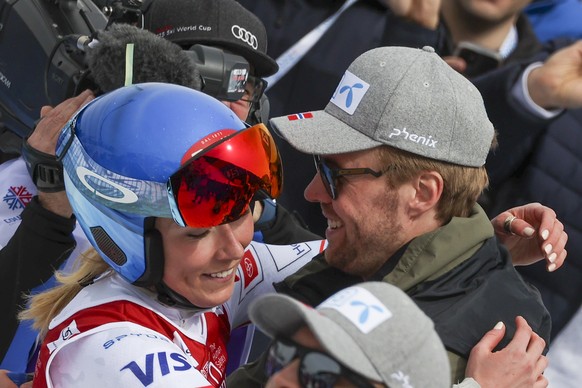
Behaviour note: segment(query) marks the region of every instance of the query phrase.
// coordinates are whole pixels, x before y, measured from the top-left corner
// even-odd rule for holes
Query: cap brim
[[[239,46],[231,45],[227,44],[223,44],[225,47],[234,53],[242,56],[253,66],[254,70],[254,75],[262,78],[270,76],[276,73],[279,69],[277,62],[268,56],[258,51]]]
[[[270,120],[271,126],[287,141],[295,148],[303,153],[323,155],[335,154],[351,152],[369,149],[383,144],[356,130],[342,121],[322,110],[291,115],[274,118]]]
[[[273,338],[290,338],[302,325],[307,325],[326,351],[343,364],[359,374],[374,381],[383,381],[360,348],[357,342],[332,320],[319,312],[285,295],[273,294],[264,296],[258,301],[250,306],[249,313],[252,321],[262,330]]]
[[[261,77],[267,77],[274,74],[278,71],[279,67],[276,61],[259,51],[249,48],[244,45],[234,44],[232,41],[218,38],[196,39],[195,43],[193,43],[193,37],[188,37],[182,38],[178,36],[169,38],[170,41],[181,46],[186,45],[197,44],[217,46],[228,50],[234,54],[239,55],[246,59],[253,68],[254,70],[254,75]]]

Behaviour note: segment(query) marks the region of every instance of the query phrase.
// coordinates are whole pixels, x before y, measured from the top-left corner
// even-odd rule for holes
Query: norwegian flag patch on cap
[[[313,118],[313,114],[310,112],[306,112],[304,113],[299,113],[287,116],[288,120],[291,121],[304,119]]]

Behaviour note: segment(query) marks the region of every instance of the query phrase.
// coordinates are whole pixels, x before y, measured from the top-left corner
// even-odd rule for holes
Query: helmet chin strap
[[[174,291],[163,282],[164,264],[163,238],[159,230],[155,228],[155,217],[149,217],[144,220],[144,232],[145,272],[134,284],[142,287],[149,288],[154,287],[158,295],[158,300],[167,306],[183,308],[196,311],[208,310],[209,309],[196,306],[189,302],[185,297]]]
[[[151,288],[162,281],[164,270],[164,257],[163,240],[161,234],[158,229],[155,228],[155,217],[149,217],[144,220],[144,230],[143,234],[145,267],[144,272],[138,279],[133,282],[134,285],[146,288]]]
[[[200,311],[209,310],[209,308],[204,308],[194,305],[190,302],[184,297],[170,288],[161,280],[155,287],[158,294],[158,299],[161,303],[171,307],[175,307],[187,309],[195,311]]]

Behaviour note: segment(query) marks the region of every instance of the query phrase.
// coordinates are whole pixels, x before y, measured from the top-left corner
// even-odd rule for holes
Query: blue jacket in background
[[[533,27],[536,34],[543,43],[556,38],[565,38],[582,39],[582,0],[535,0],[527,7],[525,11]]]

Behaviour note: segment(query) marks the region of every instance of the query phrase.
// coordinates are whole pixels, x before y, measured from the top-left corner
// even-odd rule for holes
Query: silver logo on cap
[[[249,45],[254,49],[256,50],[258,47],[258,41],[255,35],[243,28],[237,25],[233,25],[231,28],[232,33],[235,38],[241,40]]]

